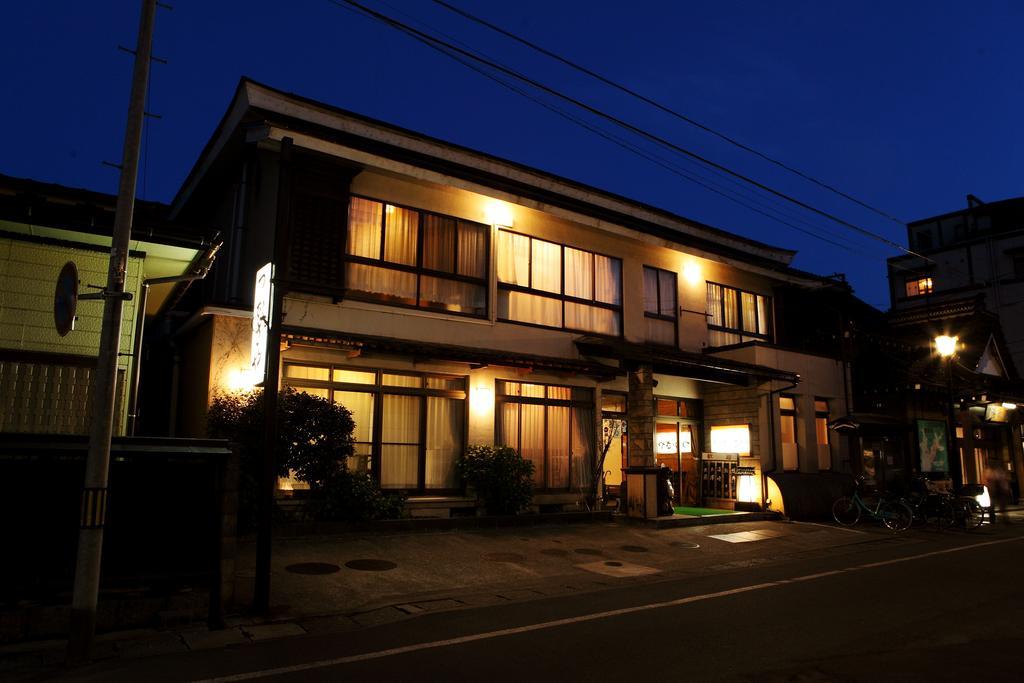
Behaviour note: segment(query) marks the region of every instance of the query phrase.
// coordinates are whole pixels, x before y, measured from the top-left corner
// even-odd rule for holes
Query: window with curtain
[[[677,341],[677,320],[678,314],[676,273],[648,266],[643,267],[644,286],[644,309],[646,325],[647,341],[659,344],[676,346]]]
[[[411,491],[455,491],[459,486],[455,463],[464,451],[466,396],[466,377],[325,365],[286,363],[284,369],[284,385],[330,399],[351,411],[354,422],[355,455],[347,462],[350,470],[372,473],[383,489]]]
[[[353,195],[350,199],[348,229],[346,241],[346,287],[350,296],[399,305],[484,317],[487,312],[487,268],[489,249],[489,226],[456,218],[398,206],[373,199]]]
[[[756,340],[771,341],[771,297],[730,287],[708,281],[706,305],[710,347],[721,346]]]
[[[593,392],[589,389],[498,380],[496,392],[496,428],[498,443],[512,447],[535,466],[534,483],[540,490],[566,490],[584,488],[592,482],[595,453],[595,418]]]
[[[621,334],[622,305],[621,300],[621,260],[591,252],[550,242],[502,229],[497,237],[498,320],[524,323],[617,336]]]

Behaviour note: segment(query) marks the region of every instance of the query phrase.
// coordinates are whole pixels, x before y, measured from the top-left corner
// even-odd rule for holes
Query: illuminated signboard
[[[1004,405],[996,403],[991,403],[986,405],[985,410],[985,422],[991,422],[1004,423],[1009,421],[1009,411]]]
[[[710,444],[712,453],[729,453],[750,454],[750,431],[748,425],[735,425],[733,426],[711,426],[710,431]]]
[[[272,264],[268,263],[257,271],[255,282],[251,345],[250,370],[256,381],[262,381],[265,376],[268,335],[272,310]]]

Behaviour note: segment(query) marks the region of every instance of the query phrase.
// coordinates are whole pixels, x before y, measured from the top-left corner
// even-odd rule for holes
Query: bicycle
[[[855,481],[855,488],[852,496],[841,496],[834,501],[832,508],[832,514],[837,523],[844,526],[855,526],[860,520],[863,514],[874,520],[882,522],[884,526],[893,531],[903,531],[910,527],[913,520],[913,511],[905,502],[878,496],[872,506],[861,497],[860,490],[865,480],[864,476],[860,474]]]

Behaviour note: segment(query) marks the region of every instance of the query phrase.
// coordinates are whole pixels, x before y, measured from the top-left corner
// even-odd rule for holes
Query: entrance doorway
[[[657,398],[657,415],[655,427],[655,457],[657,465],[667,467],[673,474],[673,484],[675,491],[675,506],[702,506],[700,486],[700,456],[701,450],[699,445],[700,423],[700,402],[696,400]]]

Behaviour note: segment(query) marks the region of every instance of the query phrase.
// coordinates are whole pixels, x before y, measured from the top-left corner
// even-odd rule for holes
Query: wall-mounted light
[[[492,412],[494,407],[494,391],[492,387],[484,385],[479,385],[473,387],[470,393],[470,404],[473,412],[479,414]]]
[[[258,382],[262,380],[261,374],[249,368],[234,368],[226,373],[222,385],[223,389],[230,393],[246,393],[252,391],[256,386]]]
[[[701,268],[697,262],[692,260],[685,263],[683,267],[683,276],[687,283],[694,285],[698,284],[701,279]]]
[[[1014,410],[1018,407],[1016,403],[1008,402],[1002,402],[1002,407],[1007,410]]]
[[[513,227],[514,223],[514,218],[511,209],[506,203],[496,200],[491,200],[485,207],[485,211],[486,219],[489,224],[509,227]]]

